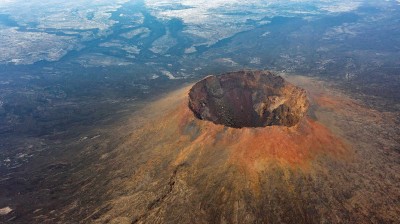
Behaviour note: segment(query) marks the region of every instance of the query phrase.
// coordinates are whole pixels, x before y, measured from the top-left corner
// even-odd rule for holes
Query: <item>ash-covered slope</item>
[[[302,89],[287,82],[281,77],[275,75],[268,71],[239,71],[216,76],[209,76],[195,84],[191,89],[189,93],[189,106],[199,119],[209,120],[217,124],[222,124],[226,126],[239,128],[244,127],[260,127],[276,125],[281,126],[295,126],[305,114],[308,107],[306,92]]]

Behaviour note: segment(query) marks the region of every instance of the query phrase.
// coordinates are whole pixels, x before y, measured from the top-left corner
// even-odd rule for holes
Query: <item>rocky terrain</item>
[[[13,223],[239,223],[398,223],[400,208],[400,178],[398,128],[393,125],[399,114],[378,112],[334,89],[325,82],[300,76],[284,76],[292,83],[306,90],[310,104],[307,115],[296,126],[277,126],[232,128],[196,118],[188,106],[188,94],[192,85],[177,90],[147,104],[141,109],[130,114],[120,121],[88,132],[85,138],[68,143],[69,157],[54,156],[50,161],[47,154],[35,158],[28,168],[30,176],[19,178],[22,174],[11,174],[0,182],[2,193],[13,200],[5,201],[0,222]]]
[[[308,103],[305,91],[287,82],[281,76],[276,76],[268,71],[238,71],[216,76],[209,76],[194,85],[189,93],[189,107],[199,119],[209,120],[217,124],[222,124],[226,126],[239,128],[244,127],[261,127],[274,125],[289,126],[295,126],[305,114],[308,107]]]

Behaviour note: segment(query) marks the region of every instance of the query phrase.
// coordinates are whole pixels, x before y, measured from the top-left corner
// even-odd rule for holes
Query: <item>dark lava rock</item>
[[[214,122],[214,123],[236,128],[249,127],[262,127],[275,125],[286,126],[295,126],[305,114],[308,108],[308,102],[305,90],[295,86],[287,82],[281,77],[275,75],[268,71],[238,71],[215,76],[209,76],[195,84],[191,89],[189,93],[189,106],[197,118]]]

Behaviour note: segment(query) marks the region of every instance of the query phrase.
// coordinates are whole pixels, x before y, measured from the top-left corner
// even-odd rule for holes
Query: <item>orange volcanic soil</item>
[[[182,101],[178,108],[160,119],[179,124],[177,130],[183,138],[188,138],[190,142],[179,155],[177,164],[185,160],[191,150],[210,150],[222,148],[229,151],[230,157],[229,162],[239,166],[243,166],[249,171],[259,171],[263,169],[263,164],[273,160],[286,165],[306,167],[309,161],[319,154],[328,154],[335,157],[345,155],[348,150],[344,142],[321,124],[309,118],[304,118],[302,122],[294,127],[272,126],[260,128],[230,128],[207,121],[196,119],[191,111],[187,108],[187,103],[185,99],[178,99]],[[196,129],[196,133],[186,132],[190,129]],[[159,124],[164,122],[155,120],[154,123]],[[182,96],[186,96],[186,90],[182,92]],[[167,124],[163,127],[169,128]]]

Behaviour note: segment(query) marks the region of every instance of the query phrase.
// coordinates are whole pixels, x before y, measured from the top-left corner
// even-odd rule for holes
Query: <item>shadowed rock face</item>
[[[239,71],[224,74],[217,76],[209,76],[195,84],[191,89],[189,93],[189,106],[197,118],[214,122],[214,123],[236,128],[249,127],[262,127],[275,125],[282,126],[295,126],[305,114],[308,107],[308,102],[305,90],[295,86],[287,82],[281,77],[275,75],[268,71]]]

